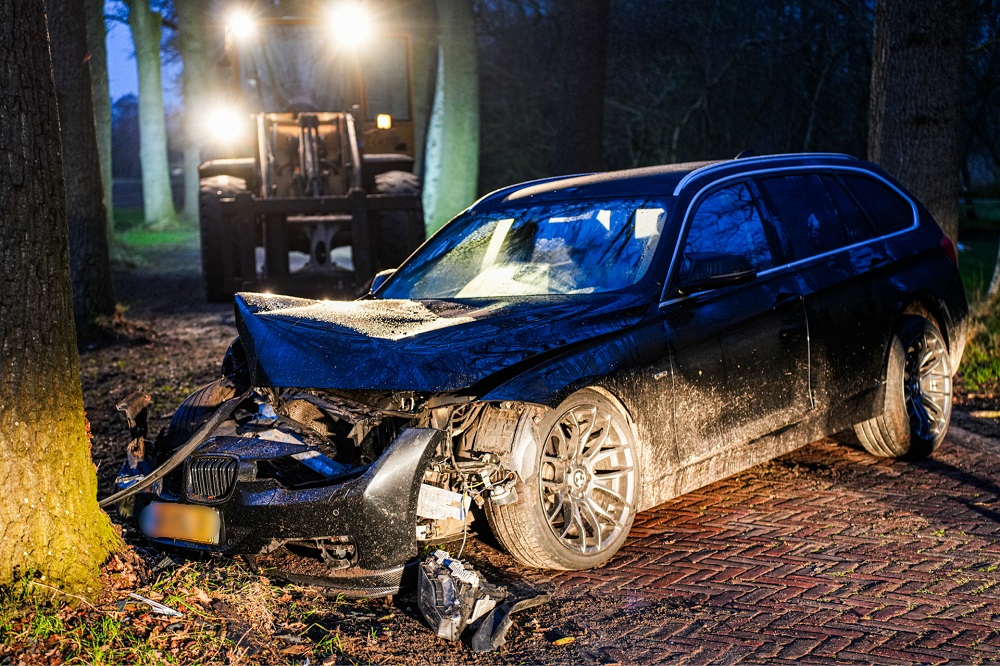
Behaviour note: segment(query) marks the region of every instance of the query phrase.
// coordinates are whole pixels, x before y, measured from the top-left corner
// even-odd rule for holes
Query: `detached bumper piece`
[[[415,528],[417,500],[426,464],[446,435],[441,430],[414,428],[403,430],[381,456],[367,468],[335,469],[338,463],[316,464],[326,458],[295,444],[221,436],[210,440],[187,462],[179,478],[167,478],[136,496],[135,512],[143,533],[153,541],[183,548],[246,554],[270,553],[287,544],[290,550],[302,546],[316,553],[316,565],[306,574],[275,572],[283,578],[306,584],[317,584],[358,596],[382,596],[398,592],[406,565],[417,557]],[[288,460],[302,461],[306,468],[323,470],[299,485],[290,484],[280,469]]]

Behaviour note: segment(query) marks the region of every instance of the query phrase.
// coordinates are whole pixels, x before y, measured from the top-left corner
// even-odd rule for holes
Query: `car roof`
[[[736,173],[764,168],[779,168],[785,166],[830,166],[850,162],[859,166],[867,164],[848,155],[832,153],[801,153],[746,157],[727,160],[693,162],[606,172],[561,176],[527,182],[507,187],[487,195],[474,204],[470,210],[483,210],[510,204],[540,203],[580,199],[637,196],[675,196],[689,184],[697,185]]]

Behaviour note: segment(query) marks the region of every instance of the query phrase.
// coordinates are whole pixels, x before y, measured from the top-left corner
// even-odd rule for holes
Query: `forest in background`
[[[603,123],[603,168],[616,169],[677,162],[729,158],[749,149],[759,154],[805,151],[834,151],[864,157],[867,151],[874,4],[873,0],[764,0],[752,3],[690,0],[616,0],[610,3]],[[563,16],[576,4],[562,0],[479,0],[474,5],[480,86],[481,146],[479,190],[481,194],[512,183],[561,172],[554,160],[560,141],[564,108],[591,103],[562,86],[556,68],[570,26]],[[975,196],[1000,196],[1000,0],[970,0],[967,58],[963,81],[963,189]],[[120,179],[139,178],[137,97],[127,96],[114,100],[114,176]],[[171,164],[176,175],[183,166],[182,106],[168,118]],[[163,32],[163,59],[181,59],[176,43],[180,31],[171,2],[160,6],[168,26]],[[123,20],[124,13],[109,12],[109,20]]]

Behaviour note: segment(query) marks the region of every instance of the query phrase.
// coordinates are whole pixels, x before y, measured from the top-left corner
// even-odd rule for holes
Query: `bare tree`
[[[869,130],[869,158],[881,165],[911,189],[927,206],[945,232],[954,240],[958,233],[958,199],[961,135],[961,87],[966,39],[966,0],[877,0]]]
[[[428,134],[425,163],[424,204],[429,231],[435,230],[460,211],[474,202],[477,195],[480,139],[479,88],[474,25],[471,3],[438,0],[436,4],[440,31],[440,49],[436,95]]]
[[[199,166],[201,162],[201,149],[204,142],[204,132],[202,122],[206,115],[206,105],[213,89],[214,64],[212,60],[209,31],[211,3],[203,0],[174,0],[174,7],[177,15],[179,48],[183,63],[182,79],[184,103],[184,217],[191,222],[197,222],[199,213]]]
[[[162,15],[151,7],[150,0],[123,0],[129,9],[128,21],[133,39],[138,70],[139,92],[140,148],[145,222],[154,225],[168,225],[174,222],[177,216],[172,197],[167,150],[167,136],[163,99],[160,48]]]
[[[0,308],[0,482],[4,490],[0,505],[0,585],[33,571],[45,576],[47,584],[94,596],[99,588],[98,567],[119,540],[107,516],[96,506],[97,485],[84,413],[73,319],[63,169],[59,148],[59,126],[42,3],[32,0],[0,0],[0,137],[0,213],[4,221],[4,233],[0,235],[0,280],[4,293]]]
[[[86,0],[86,21],[87,43],[90,56],[90,65],[91,81],[98,150],[101,168],[101,179],[104,195],[104,204],[107,216],[107,228],[110,236],[114,230],[112,162],[112,117],[108,73],[106,39],[107,34],[104,11],[105,0]]]
[[[49,33],[52,41],[51,51],[53,75],[58,102],[65,184],[74,310],[78,326],[87,326],[96,316],[112,314],[115,306],[109,258],[107,220],[94,116],[94,111],[86,33],[78,28],[86,22],[86,0],[47,0]]]

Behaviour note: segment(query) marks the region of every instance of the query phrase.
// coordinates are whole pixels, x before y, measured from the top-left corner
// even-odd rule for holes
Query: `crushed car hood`
[[[235,297],[236,320],[254,386],[433,392],[457,391],[546,352],[633,326],[649,309],[649,299],[634,295],[610,294],[579,296],[554,296],[482,301],[423,301],[372,299],[346,302],[313,300],[242,292]]]

